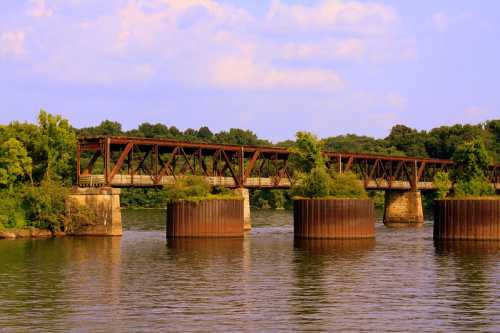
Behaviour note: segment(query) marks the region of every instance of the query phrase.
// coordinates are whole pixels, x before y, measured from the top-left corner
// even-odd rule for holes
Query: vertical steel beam
[[[79,141],[77,145],[76,160],[76,167],[77,177],[76,182],[79,186],[80,182],[81,166],[81,149]]]
[[[111,152],[110,145],[111,139],[110,137],[106,137],[104,141],[104,156],[105,176],[105,184],[106,186],[110,186],[111,178],[110,180],[111,166]]]

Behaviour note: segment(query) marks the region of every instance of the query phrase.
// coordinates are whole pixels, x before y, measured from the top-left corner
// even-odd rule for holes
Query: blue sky
[[[500,1],[400,1],[280,0],[251,1],[233,0],[4,0],[0,6],[0,124],[15,120],[34,121],[40,108],[67,117],[77,127],[94,125],[105,119],[119,120],[128,130],[141,122],[160,122],[183,129],[207,125],[215,131],[237,127],[251,129],[259,135],[276,141],[291,138],[297,130],[308,130],[324,136],[352,133],[385,137],[393,124],[402,123],[422,130],[445,124],[474,123],[500,117],[500,42]]]

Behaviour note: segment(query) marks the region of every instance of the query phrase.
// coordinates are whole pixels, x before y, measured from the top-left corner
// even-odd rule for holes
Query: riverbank
[[[0,239],[21,239],[34,238],[32,239],[42,238],[63,237],[67,234],[63,232],[54,232],[50,230],[46,229],[30,228],[24,228],[22,229],[6,229],[0,230]]]

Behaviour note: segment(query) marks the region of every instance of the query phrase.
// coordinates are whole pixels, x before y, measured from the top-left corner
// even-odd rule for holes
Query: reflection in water
[[[433,244],[431,222],[420,228],[390,229],[377,222],[375,240],[294,240],[291,212],[253,211],[254,229],[238,239],[186,239],[166,240],[164,211],[127,211],[123,215],[126,231],[123,238],[67,238],[61,239],[0,241],[0,331],[46,331],[135,332],[168,331],[172,332],[211,331],[385,331],[393,332],[452,331],[499,331],[500,313],[500,246],[496,243],[461,242]]]
[[[334,281],[333,276],[329,274],[329,270],[335,270],[337,265],[342,266],[341,260],[349,260],[353,266],[346,274],[356,275],[356,262],[365,253],[373,249],[375,245],[375,239],[350,240],[336,239],[304,239],[294,238],[294,268],[296,281],[292,292],[293,308],[297,328],[307,326],[312,330],[319,330],[328,325],[328,311],[336,302],[335,289],[343,287],[341,281]]]
[[[81,311],[83,306],[94,306],[96,298],[105,301],[104,307],[111,302],[117,302],[120,288],[119,282],[120,238],[94,238],[73,238],[38,240],[20,240],[0,242],[0,296],[3,313],[0,317],[0,327],[6,328],[15,323],[16,330],[29,330],[35,327],[39,330],[47,330],[55,326],[62,321],[73,327],[78,327],[78,323],[85,319],[85,311]],[[70,300],[76,298],[80,300],[78,308],[72,308]],[[87,314],[93,318],[96,314],[92,311]]]
[[[490,305],[495,303],[498,297],[497,276],[494,271],[495,266],[500,258],[500,242],[490,241],[435,241],[436,260],[443,276],[436,282],[440,297],[451,301],[451,309],[455,317],[461,320],[452,320],[452,324],[459,330],[479,330],[483,331],[498,330],[498,326],[492,326],[491,317],[498,317],[498,311]],[[454,290],[450,293],[450,280]],[[442,284],[446,281],[446,287]]]

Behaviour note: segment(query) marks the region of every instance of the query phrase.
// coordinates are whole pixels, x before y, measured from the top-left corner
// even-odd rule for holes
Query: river
[[[500,332],[500,243],[485,243],[479,242],[435,244],[432,239],[432,223],[428,222],[421,228],[390,229],[378,222],[376,228],[376,241],[293,241],[292,213],[285,211],[251,211],[254,229],[242,239],[208,239],[165,241],[164,212],[153,210],[123,211],[124,236],[116,238],[65,238],[57,239],[0,241],[0,332],[125,332],[300,331],[383,331],[390,332],[457,331]]]

